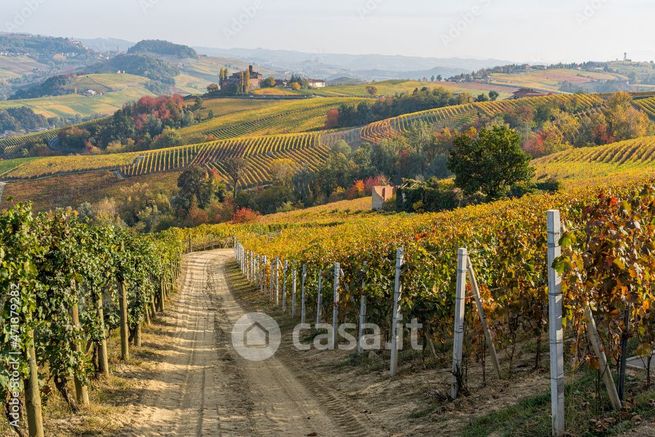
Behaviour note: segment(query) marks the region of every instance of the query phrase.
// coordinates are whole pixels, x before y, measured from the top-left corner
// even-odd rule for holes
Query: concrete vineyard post
[[[480,291],[475,273],[471,261],[470,256],[468,259],[468,274],[471,284],[476,305],[486,341],[489,347],[492,359],[492,362],[499,378],[502,377],[498,358],[496,350],[488,325],[481,298]]]
[[[120,328],[121,350],[121,358],[124,362],[129,360],[129,340],[128,317],[127,287],[127,286],[124,280],[120,283],[120,297],[119,301],[120,307]]]
[[[357,343],[357,351],[360,355],[363,351],[364,327],[366,321],[366,314],[367,298],[364,292],[365,284],[365,280],[366,279],[362,278],[361,292],[359,314],[358,338]],[[364,262],[364,267],[366,267],[366,262]],[[366,271],[363,271],[364,276]]]
[[[294,267],[292,273],[292,283],[291,304],[291,317],[295,319],[296,311],[296,303],[297,281],[297,270],[294,265]]]
[[[249,253],[249,261],[250,265],[249,270],[249,280],[251,283],[254,281],[255,267],[255,262],[254,264],[255,259],[254,254],[251,250]]]
[[[282,306],[283,312],[286,312],[287,302],[287,287],[288,265],[288,260],[285,260],[283,266],[283,275],[282,296]]]
[[[316,314],[316,322],[317,326],[320,323],[321,319],[322,296],[322,277],[323,273],[322,270],[319,270],[318,283],[317,293]]]
[[[302,268],[301,287],[301,324],[304,324],[306,319],[306,296],[305,292],[306,288],[307,268],[307,264],[303,264]]]
[[[398,325],[400,317],[400,297],[402,292],[401,285],[401,273],[404,255],[404,248],[399,248],[396,254],[395,275],[393,299],[392,324],[391,329],[390,376],[395,376],[397,372],[399,343]]]
[[[266,269],[268,266],[268,261],[266,258],[266,254],[262,259],[262,280],[261,284],[262,294],[267,292],[266,291]]]
[[[562,254],[559,244],[561,234],[560,211],[550,209],[547,213],[547,233],[548,251],[547,255],[548,269],[549,304],[549,334],[550,368],[551,405],[552,435],[557,437],[565,435],[565,407],[564,390],[565,386],[564,373],[563,341],[561,277],[553,267],[554,260]]]
[[[337,347],[337,342],[339,306],[339,289],[340,267],[340,263],[336,262],[334,265],[333,298],[333,303],[332,326],[333,331],[332,334],[332,347],[336,349]]]
[[[454,328],[453,351],[452,376],[451,397],[455,400],[458,395],[463,373],[462,366],[464,331],[465,301],[465,293],[467,272],[468,256],[466,247],[458,249],[457,266],[456,293],[455,307]]]
[[[614,409],[618,411],[622,409],[622,403],[619,397],[616,386],[614,382],[611,370],[609,366],[602,341],[598,333],[594,317],[590,306],[588,304],[585,310],[585,316],[587,320],[587,332],[595,354],[599,360],[600,366],[600,372],[611,402]]]
[[[280,306],[280,283],[279,278],[280,264],[280,260],[278,256],[275,261],[275,300],[276,306]]]
[[[624,310],[623,330],[621,338],[621,346],[620,344],[621,352],[619,366],[618,395],[621,401],[625,401],[625,388],[627,365],[627,353],[628,343],[630,336],[630,317],[631,305],[629,302],[625,302],[626,306]]]
[[[30,437],[43,437],[44,433],[41,398],[39,383],[38,369],[36,357],[36,353],[34,343],[34,332],[31,328],[27,333],[28,338],[27,357],[29,369],[29,376],[25,381],[27,418]]]
[[[268,289],[269,299],[272,303],[273,302],[274,298],[274,268],[275,260],[271,259],[269,276],[268,281]]]

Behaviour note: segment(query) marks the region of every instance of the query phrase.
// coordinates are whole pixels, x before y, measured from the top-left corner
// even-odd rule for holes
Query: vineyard
[[[553,178],[565,181],[570,179],[573,184],[578,184],[584,179],[602,178],[620,174],[622,178],[651,172],[655,166],[655,137],[645,137],[601,146],[572,149],[538,159],[534,161],[538,178]]]
[[[49,144],[56,138],[58,134],[63,128],[58,128],[30,134],[0,138],[0,155],[10,156],[17,152],[22,147],[29,143],[44,142]],[[76,126],[82,128],[87,125],[98,122],[98,120],[92,120],[86,122],[77,124]]]
[[[27,419],[30,435],[44,436],[42,406],[47,400],[42,398],[50,387],[58,392],[73,412],[89,406],[89,381],[95,376],[109,377],[110,370],[108,339],[115,330],[120,331],[121,361],[129,360],[131,347],[141,347],[141,327],[164,309],[167,296],[176,290],[183,246],[180,234],[173,231],[158,235],[139,236],[118,227],[90,225],[82,221],[70,210],[35,215],[29,206],[20,204],[0,214],[0,283],[3,291],[2,308],[4,322],[1,361],[5,370],[14,369],[3,373],[0,388],[8,420],[16,420],[17,428],[27,428],[21,421]]]
[[[248,176],[242,183],[250,187],[268,182],[269,173],[266,167],[273,159],[289,158],[299,167],[317,168],[325,158],[327,148],[342,139],[355,147],[364,141],[378,143],[399,133],[405,133],[418,121],[426,122],[434,128],[459,128],[472,123],[480,116],[493,117],[524,104],[536,106],[542,103],[552,102],[565,107],[579,117],[585,117],[603,107],[604,97],[597,95],[550,95],[543,97],[476,103],[445,107],[408,114],[372,123],[363,127],[329,131],[267,135],[260,135],[261,132],[302,131],[314,129],[324,124],[325,114],[328,109],[344,102],[343,98],[320,98],[270,105],[254,110],[231,113],[219,118],[221,124],[212,125],[213,132],[220,136],[230,137],[225,139],[159,150],[88,156],[69,156],[37,158],[18,166],[9,166],[3,177],[9,180],[36,178],[65,174],[102,170],[113,170],[125,177],[141,176],[161,172],[178,171],[193,165],[205,165],[215,169],[226,178],[223,164],[226,159],[234,157],[244,157],[249,165]],[[207,124],[203,123],[181,130],[188,134],[192,133],[189,129],[208,129]],[[566,165],[543,160],[553,169],[556,164],[566,171]],[[605,164],[599,162],[594,168],[601,174],[600,168]],[[630,163],[619,163],[624,166]]]
[[[586,334],[587,310],[591,305],[610,365],[630,354],[648,357],[655,348],[655,319],[651,310],[654,298],[652,243],[655,231],[655,187],[642,177],[638,182],[614,183],[613,187],[601,189],[582,187],[551,195],[535,195],[442,213],[403,216],[353,215],[327,221],[315,216],[287,216],[291,221],[267,224],[266,218],[256,224],[204,226],[188,232],[193,239],[216,239],[235,234],[242,245],[242,269],[266,289],[276,281],[291,281],[291,272],[306,269],[302,298],[295,295],[297,308],[306,307],[308,314],[313,314],[319,272],[330,272],[337,262],[340,270],[338,305],[335,310],[340,322],[358,321],[360,297],[365,296],[367,304],[367,322],[379,324],[387,334],[391,329],[391,305],[395,281],[400,277],[401,296],[399,303],[404,320],[415,318],[426,328],[424,333],[442,354],[441,359],[447,361],[451,350],[436,345],[449,345],[452,337],[458,266],[458,248],[467,248],[479,283],[482,302],[496,347],[504,352],[503,377],[514,374],[511,351],[524,342],[535,342],[535,366],[539,367],[544,354],[548,329],[548,279],[546,211],[554,208],[561,211],[565,232],[562,238],[562,256],[554,263],[563,278],[565,337],[569,337],[566,362],[577,368],[590,358]],[[485,343],[474,341],[467,349],[469,367],[481,358],[480,349]],[[619,341],[624,331],[623,315],[629,312],[631,344],[629,349]],[[323,302],[331,302],[332,282],[330,274],[323,278]],[[482,327],[470,317],[470,337],[482,338]],[[396,269],[398,248],[404,248],[401,271]],[[286,262],[291,266],[284,274],[278,267]],[[252,275],[253,268],[264,276]]]
[[[385,139],[392,137],[398,133],[406,133],[416,122],[424,122],[436,127],[444,127],[457,128],[473,121],[477,116],[482,115],[493,117],[500,115],[527,103],[533,107],[547,103],[552,103],[566,107],[579,116],[583,116],[603,106],[605,100],[599,95],[552,95],[520,99],[484,102],[459,105],[433,109],[404,115],[372,123],[362,128],[362,140],[377,143]]]
[[[42,132],[19,136],[15,136],[0,138],[0,151],[2,155],[7,156],[13,155],[16,151],[28,143],[33,142],[48,142],[55,138],[60,129],[55,129]]]
[[[313,170],[327,157],[328,148],[320,143],[321,134],[315,133],[246,138],[239,138],[178,148],[173,148],[149,153],[136,158],[135,162],[122,168],[121,172],[127,176],[138,176],[158,172],[176,170],[195,165],[204,165],[215,169],[224,179],[228,175],[221,163],[230,158],[241,157],[246,160],[247,166],[241,184],[246,187],[259,185],[270,181],[269,165],[272,161],[278,159],[291,159],[299,168],[306,167]]]
[[[648,114],[650,118],[655,118],[655,97],[647,97],[649,98],[637,99],[635,101],[635,105]]]
[[[195,125],[180,130],[180,134],[184,137],[200,134],[212,136],[219,140],[237,137],[270,135],[288,133],[295,133],[324,129],[327,119],[327,114],[330,109],[337,108],[342,104],[357,104],[365,99],[349,98],[316,98],[288,101],[245,112],[228,115]]]

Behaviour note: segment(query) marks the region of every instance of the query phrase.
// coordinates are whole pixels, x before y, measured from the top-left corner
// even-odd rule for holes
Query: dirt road
[[[230,293],[225,275],[225,266],[232,256],[231,249],[190,254],[186,260],[187,267],[183,287],[164,322],[172,326],[161,349],[169,352],[157,366],[157,377],[147,382],[141,401],[131,408],[129,426],[123,435],[188,436],[196,435],[219,436],[325,436],[354,434],[342,420],[334,420],[321,400],[317,399],[288,367],[275,357],[262,362],[246,361],[234,351],[231,344],[231,332],[234,322],[246,312]],[[362,435],[359,427],[357,434]]]

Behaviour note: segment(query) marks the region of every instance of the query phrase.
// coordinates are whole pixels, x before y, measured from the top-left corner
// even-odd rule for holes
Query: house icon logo
[[[244,358],[250,361],[262,361],[272,357],[280,346],[281,340],[281,333],[277,322],[269,316],[260,312],[251,313],[245,314],[234,324],[231,335],[232,339],[232,344],[236,352]]]

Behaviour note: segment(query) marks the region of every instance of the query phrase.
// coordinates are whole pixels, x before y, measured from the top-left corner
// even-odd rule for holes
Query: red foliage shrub
[[[247,208],[240,208],[233,214],[232,222],[236,224],[247,223],[255,221],[259,216],[257,212],[251,209]]]

